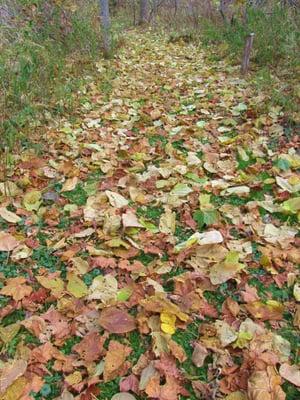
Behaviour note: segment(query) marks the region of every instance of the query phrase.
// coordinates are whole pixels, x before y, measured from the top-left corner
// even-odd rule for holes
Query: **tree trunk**
[[[147,11],[148,1],[146,0],[140,0],[140,11],[139,24],[142,25],[146,23],[147,23]]]
[[[102,29],[103,41],[103,47],[104,55],[107,59],[110,56],[111,48],[110,23],[109,2],[109,0],[99,0],[100,4],[100,13]]]

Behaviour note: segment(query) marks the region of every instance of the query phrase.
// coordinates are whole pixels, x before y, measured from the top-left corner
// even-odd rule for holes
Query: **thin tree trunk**
[[[111,26],[110,21],[109,4],[109,0],[99,0],[100,4],[100,14],[102,27],[103,43],[104,56],[107,58],[110,56],[111,48],[111,41],[110,28]]]
[[[246,74],[248,72],[250,60],[251,50],[252,50],[255,33],[252,33],[247,37],[245,46],[244,51],[241,67],[241,72],[242,74]]]
[[[147,11],[148,1],[146,0],[140,0],[140,11],[139,24],[142,25],[146,23],[147,23]]]

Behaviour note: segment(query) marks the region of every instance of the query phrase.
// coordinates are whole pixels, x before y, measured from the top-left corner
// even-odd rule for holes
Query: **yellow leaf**
[[[249,332],[240,332],[239,331],[237,340],[232,344],[233,348],[235,348],[237,347],[241,349],[248,346],[249,343],[253,337],[253,335]]]
[[[4,327],[0,326],[0,338],[4,344],[6,344],[10,342],[17,334],[20,329],[20,325],[19,323],[15,323]]]
[[[23,201],[24,207],[25,205],[26,210],[31,211],[37,211],[40,206],[41,202],[41,192],[37,191],[36,189],[25,194]]]
[[[161,324],[161,328],[164,333],[173,334],[174,334],[176,330],[175,325],[176,321],[176,317],[175,315],[168,312],[163,311],[160,315]]]
[[[68,282],[67,287],[68,292],[72,294],[74,297],[79,298],[86,296],[88,293],[88,289],[84,282],[76,275],[75,274],[71,272],[67,274],[67,278]]]
[[[78,371],[76,371],[70,375],[68,375],[65,379],[65,380],[68,384],[72,386],[78,384],[82,381],[82,376],[80,372]]]
[[[243,393],[240,391],[235,391],[237,392],[233,392],[226,396],[224,400],[247,400],[247,395]]]
[[[39,283],[45,288],[51,290],[52,294],[56,297],[59,297],[62,293],[64,289],[64,284],[63,280],[57,277],[55,278],[49,278],[42,276],[37,276],[36,278]]]
[[[10,385],[4,394],[0,396],[0,400],[16,400],[20,398],[27,383],[27,381],[24,377],[20,377]]]

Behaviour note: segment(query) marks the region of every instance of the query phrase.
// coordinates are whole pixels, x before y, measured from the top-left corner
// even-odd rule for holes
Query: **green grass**
[[[9,29],[4,26],[0,26],[0,116],[0,152],[5,146],[12,150],[17,140],[24,148],[33,147],[41,151],[39,132],[32,137],[33,128],[47,124],[63,114],[70,114],[76,106],[88,99],[84,89],[90,81],[94,80],[102,94],[108,96],[111,91],[112,82],[117,72],[112,68],[106,68],[99,74],[96,64],[102,57],[101,31],[98,18],[99,10],[97,1],[89,0],[83,3],[75,1],[71,4],[81,6],[72,10],[66,4],[60,5],[56,2],[49,2],[45,0],[16,0],[18,15]],[[113,46],[117,48],[119,41],[119,34],[123,29],[123,21],[114,20],[112,30]],[[61,11],[64,10],[67,21],[62,24],[61,19]],[[50,12],[45,11],[45,4],[50,8]]]

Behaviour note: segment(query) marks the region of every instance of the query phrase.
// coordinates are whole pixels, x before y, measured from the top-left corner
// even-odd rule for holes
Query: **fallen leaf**
[[[78,298],[84,297],[84,296],[88,295],[89,291],[86,285],[85,284],[75,273],[69,272],[67,275],[67,281],[68,279],[67,287],[67,291],[75,297]]]
[[[163,311],[160,315],[161,325],[161,329],[163,332],[171,335],[175,333],[176,329],[175,325],[176,321],[176,316],[173,314],[168,313]]]
[[[256,318],[260,319],[264,321],[271,320],[282,320],[283,316],[284,306],[278,302],[273,300],[269,300],[265,303],[260,302],[262,301],[256,301],[248,303],[245,306],[248,311]]]
[[[214,285],[221,284],[233,278],[238,272],[244,268],[244,264],[239,263],[239,253],[234,251],[230,251],[223,262],[219,264],[215,264],[210,270],[209,276],[212,284]]]
[[[70,178],[65,181],[62,187],[61,192],[66,192],[74,190],[79,181],[78,177],[72,177],[74,178]]]
[[[47,289],[51,290],[52,294],[56,297],[60,297],[61,296],[64,289],[64,283],[62,279],[57,277],[53,277],[49,278],[44,276],[36,276],[37,281],[44,287]]]
[[[202,367],[207,356],[209,354],[207,350],[201,343],[197,342],[196,342],[194,346],[194,350],[192,356],[192,360],[195,366],[198,367]]]
[[[132,331],[136,328],[136,324],[134,318],[125,311],[118,309],[114,307],[110,307],[103,310],[101,313],[99,322],[102,327],[112,333],[123,334]]]
[[[126,366],[126,360],[127,356],[131,353],[131,349],[128,347],[112,339],[109,344],[108,350],[105,359],[103,376],[104,378],[104,383],[114,379],[118,376],[126,373],[128,367],[128,363]]]
[[[113,400],[136,400],[136,399],[132,394],[123,392],[121,392],[116,394],[110,399]]]
[[[23,299],[24,297],[28,296],[32,293],[32,289],[33,290],[31,286],[25,285],[26,279],[22,277],[19,277],[15,278],[11,278],[7,279],[6,284],[0,291],[0,294],[7,296],[11,296],[15,301],[19,301]]]
[[[266,370],[258,371],[254,371],[250,377],[248,381],[248,393],[249,400],[285,400],[286,396],[280,385],[281,385],[281,379],[274,368],[269,365]]]
[[[3,394],[8,389],[11,384],[24,374],[27,368],[27,362],[23,360],[16,360],[12,362],[4,364],[0,371],[0,394]]]
[[[290,382],[294,385],[300,387],[300,370],[299,365],[290,365],[286,363],[285,363],[281,365],[279,369],[279,374],[286,380]]]
[[[133,227],[142,227],[142,226],[139,222],[136,216],[133,212],[129,211],[126,211],[128,212],[122,214],[122,220],[123,226],[124,228]]]
[[[4,251],[8,252],[14,250],[19,244],[19,242],[11,235],[5,232],[0,231],[0,251]]]
[[[23,199],[23,203],[27,211],[37,211],[39,208],[42,202],[41,199],[42,195],[41,192],[40,192],[36,190],[33,190],[26,193]]]
[[[78,353],[82,359],[83,360],[87,363],[90,363],[97,360],[100,356],[103,350],[103,345],[105,340],[105,336],[100,337],[100,336],[98,332],[90,332],[83,338],[81,342],[73,346],[72,350]]]
[[[4,207],[1,207],[0,210],[0,217],[4,219],[5,221],[16,224],[17,223],[18,223],[23,219],[16,214],[8,210]]]
[[[15,400],[19,399],[22,395],[24,390],[25,389],[27,384],[27,380],[22,376],[15,380],[7,389],[3,395],[0,394],[0,400]],[[1,383],[0,385],[0,391],[1,389]]]
[[[3,327],[4,326],[0,326],[0,337],[1,341],[5,344],[7,344],[16,336],[20,329],[20,323],[16,323]]]
[[[124,207],[128,205],[128,200],[118,193],[107,190],[106,189],[105,193],[107,196],[111,205],[112,206],[116,208],[120,208]]]

